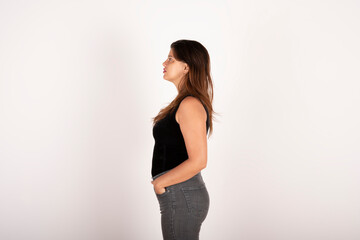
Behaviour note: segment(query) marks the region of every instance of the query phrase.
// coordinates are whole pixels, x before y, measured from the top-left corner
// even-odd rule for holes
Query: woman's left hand
[[[158,187],[156,183],[156,179],[150,182],[154,185],[154,190],[157,194],[161,194],[165,192],[166,192],[166,191],[165,187]]]
[[[156,188],[154,186],[154,190],[157,194],[161,194],[167,191],[166,190],[164,187]]]

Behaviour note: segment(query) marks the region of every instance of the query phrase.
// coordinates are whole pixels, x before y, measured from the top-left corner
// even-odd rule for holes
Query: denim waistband
[[[185,183],[190,181],[193,180],[197,179],[197,181],[203,182],[202,175],[201,176],[201,171],[199,172],[195,175],[189,179],[183,182],[182,183]],[[152,176],[152,180],[154,180],[158,177],[162,175],[171,170],[172,169],[168,170],[162,172],[158,174],[153,177]],[[178,184],[174,184],[177,185],[178,185]],[[180,184],[181,184],[180,182],[179,185]]]
[[[172,169],[168,170],[167,170],[158,174],[153,177],[152,176],[152,180],[154,180],[158,177],[162,175],[171,170]]]

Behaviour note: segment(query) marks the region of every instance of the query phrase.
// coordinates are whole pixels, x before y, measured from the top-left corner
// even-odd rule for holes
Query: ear
[[[184,70],[184,74],[188,73],[189,71],[189,67],[185,62]]]

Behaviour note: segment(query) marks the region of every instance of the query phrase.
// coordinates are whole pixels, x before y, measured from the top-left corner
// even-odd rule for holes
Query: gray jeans
[[[207,215],[210,201],[207,189],[200,172],[191,178],[185,181],[165,187],[166,191],[160,195],[155,192],[155,194],[158,200],[160,209],[163,240],[199,240],[199,235],[201,226]],[[171,170],[169,170],[161,173],[153,177],[153,180],[165,173]]]

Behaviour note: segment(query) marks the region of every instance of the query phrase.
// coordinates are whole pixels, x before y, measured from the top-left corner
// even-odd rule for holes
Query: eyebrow
[[[172,55],[168,55],[168,57],[172,57]]]

